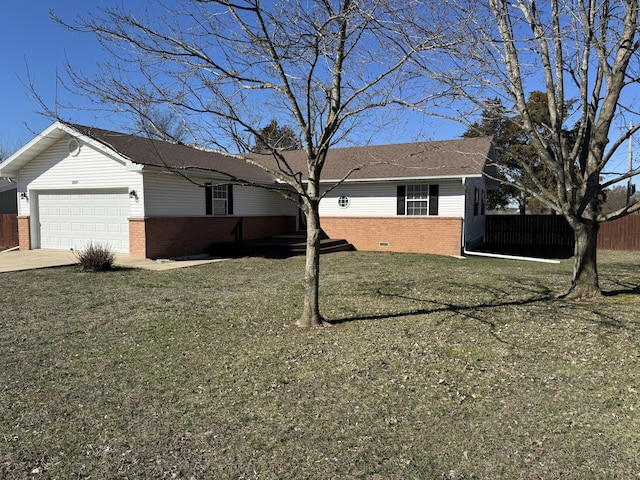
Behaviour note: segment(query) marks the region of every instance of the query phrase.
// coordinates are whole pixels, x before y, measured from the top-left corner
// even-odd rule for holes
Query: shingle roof
[[[358,169],[350,174],[349,180],[401,179],[418,178],[481,176],[492,153],[491,139],[487,137],[362,147],[334,148],[329,151],[322,173],[322,181],[341,180],[350,170]],[[81,133],[101,142],[132,161],[145,166],[215,170],[254,181],[272,182],[274,178],[260,169],[230,155],[196,149],[188,146],[155,140],[142,137],[78,125],[69,125]],[[294,151],[282,153],[294,170],[303,173],[302,178],[307,178],[305,151]],[[269,155],[250,154],[251,158],[269,166],[276,166],[273,157]]]
[[[341,148],[334,148],[329,151],[322,173],[322,181],[333,181],[341,179],[351,170],[359,169],[350,174],[349,180],[399,179],[416,178],[481,176],[486,168],[486,163],[493,154],[490,136],[464,139],[372,146]],[[306,158],[304,152],[282,152],[286,159],[300,169]]]
[[[82,134],[90,137],[102,143],[137,164],[155,167],[175,169],[190,169],[213,170],[237,177],[253,181],[273,182],[273,178],[263,170],[232,156],[199,149],[184,145],[151,139],[143,137],[74,124],[69,125]]]

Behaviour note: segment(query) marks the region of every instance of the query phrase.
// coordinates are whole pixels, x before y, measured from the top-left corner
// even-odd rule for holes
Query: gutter
[[[484,252],[470,251],[465,248],[463,250],[464,255],[485,257],[503,259],[513,260],[528,261],[544,263],[558,264],[561,262],[558,260],[548,259],[531,257],[500,254],[490,253]]]
[[[332,179],[321,179],[319,183],[353,183],[376,182],[395,182],[418,181],[441,180],[455,180],[460,179],[464,182],[466,178],[482,178],[482,174],[476,175],[471,175],[461,174],[463,175],[427,176],[422,176],[418,177],[414,176],[408,177],[382,177],[360,178]]]

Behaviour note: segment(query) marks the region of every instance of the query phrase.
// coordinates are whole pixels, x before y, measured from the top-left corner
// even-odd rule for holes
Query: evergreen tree
[[[259,131],[255,136],[255,146],[251,149],[255,153],[269,153],[275,150],[280,151],[298,150],[302,148],[301,141],[296,135],[292,128],[286,125],[281,127],[275,119]]]
[[[510,204],[517,203],[520,212],[523,216],[527,211],[538,213],[547,212],[547,207],[536,198],[542,190],[551,191],[555,188],[553,177],[540,159],[523,128],[520,116],[516,115],[511,116],[498,98],[487,102],[479,121],[470,125],[462,137],[492,136],[496,155],[500,184],[499,188],[488,193],[487,205],[489,209],[504,209]],[[537,129],[543,134],[550,124],[547,105],[547,97],[543,92],[535,91],[528,96],[527,107]],[[572,132],[566,132],[568,136]]]

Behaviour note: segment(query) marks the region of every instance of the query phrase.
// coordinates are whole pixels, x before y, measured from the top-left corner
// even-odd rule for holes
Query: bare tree
[[[9,157],[9,149],[5,146],[1,144],[0,145],[0,162]]]
[[[140,110],[140,117],[135,121],[136,125],[136,133],[139,133],[149,138],[175,143],[185,143],[188,139],[188,133],[185,124],[175,112],[153,108],[148,111]]]
[[[248,155],[238,155],[242,159],[267,171],[282,183],[271,188],[298,202],[306,216],[307,240],[303,311],[296,324],[301,327],[322,325],[324,321],[319,308],[319,270],[320,220],[318,210],[323,193],[320,184],[321,174],[329,149],[356,129],[359,121],[372,121],[374,110],[402,104],[412,104],[424,92],[402,89],[409,79],[403,69],[415,52],[433,41],[432,36],[408,38],[409,34],[397,27],[414,15],[414,3],[385,0],[201,0],[184,0],[168,4],[159,2],[154,12],[133,14],[122,7],[104,8],[88,17],[81,17],[70,23],[56,19],[68,27],[95,35],[114,60],[100,65],[98,75],[87,77],[70,68],[68,72],[73,88],[114,110],[126,111],[140,117],[140,107],[167,106],[185,119],[197,145],[248,153],[255,138],[269,148],[269,161],[260,161]],[[300,172],[290,165],[277,147],[264,137],[261,126],[273,118],[294,126],[306,156],[306,170]],[[244,183],[242,178],[229,178],[229,182]]]
[[[0,163],[6,159],[14,152],[18,150],[21,145],[17,142],[12,142],[6,141],[4,142],[0,141]]]
[[[628,191],[628,187],[625,185],[618,185],[610,188],[605,191],[604,194],[602,209],[606,213],[617,211],[623,208],[631,201],[635,202],[640,200],[635,194],[634,188],[633,186],[631,192]]]
[[[458,110],[449,116],[467,124],[474,114],[490,106],[482,99],[498,99],[506,106],[513,106],[506,114],[518,119],[546,175],[552,176],[550,184],[524,161],[518,166],[526,181],[511,177],[513,185],[553,211],[565,216],[575,233],[575,249],[573,281],[567,295],[574,298],[600,296],[596,252],[598,230],[601,223],[624,216],[640,209],[640,203],[635,202],[606,213],[601,207],[602,192],[619,181],[639,173],[638,169],[628,172],[609,172],[605,169],[614,154],[639,127],[634,127],[621,133],[613,126],[616,121],[626,125],[637,113],[637,99],[632,96],[640,79],[638,9],[638,0],[489,0],[485,2],[459,0],[447,3],[445,19],[466,29],[459,44],[423,58],[420,64],[430,79],[437,79]],[[528,92],[543,90],[547,102],[537,102],[544,112],[533,111],[527,103]],[[543,124],[535,121],[536,117],[547,119]]]

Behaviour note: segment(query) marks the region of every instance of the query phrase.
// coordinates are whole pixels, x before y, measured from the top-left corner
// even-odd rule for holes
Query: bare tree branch
[[[166,14],[152,17],[150,10],[129,11],[123,7],[105,7],[87,17],[65,20],[52,15],[56,21],[73,30],[93,34],[113,59],[101,64],[97,75],[86,75],[68,65],[67,74],[71,88],[93,99],[107,109],[130,113],[133,118],[145,117],[155,135],[164,135],[162,122],[155,121],[151,112],[169,110],[178,116],[198,148],[238,152],[237,159],[266,171],[282,184],[265,187],[299,203],[307,217],[307,262],[305,274],[305,301],[299,325],[318,325],[323,321],[318,304],[319,240],[320,224],[318,210],[322,192],[320,186],[321,174],[328,151],[338,142],[350,136],[363,118],[372,119],[372,112],[391,106],[416,105],[428,95],[409,84],[417,78],[409,68],[416,53],[431,48],[444,38],[440,35],[408,30],[408,20],[416,15],[421,6],[416,0],[399,3],[388,0],[273,0],[177,0],[171,7],[158,3]],[[273,144],[267,157],[248,155],[250,139],[259,137],[263,125],[273,119],[287,125],[294,125],[306,156],[307,171],[300,172],[290,164]],[[255,186],[250,180],[227,176],[230,182]]]
[[[538,199],[566,217],[576,233],[576,260],[571,291],[576,296],[599,295],[595,253],[598,224],[637,211],[634,204],[605,215],[601,213],[602,191],[619,181],[639,174],[639,169],[608,179],[602,178],[606,166],[633,132],[615,133],[614,124],[638,109],[630,86],[640,82],[640,33],[638,25],[638,0],[592,0],[490,0],[486,3],[467,0],[446,2],[446,19],[464,27],[463,44],[431,51],[416,61],[426,75],[437,80],[460,111],[460,121],[468,125],[470,116],[497,98],[515,110],[530,143],[535,149],[539,164],[553,176],[553,189],[539,178],[540,170],[523,163],[516,167],[525,174],[526,180],[512,182],[514,186]],[[546,97],[545,122],[541,122],[527,104],[527,96],[534,90],[544,90]]]

